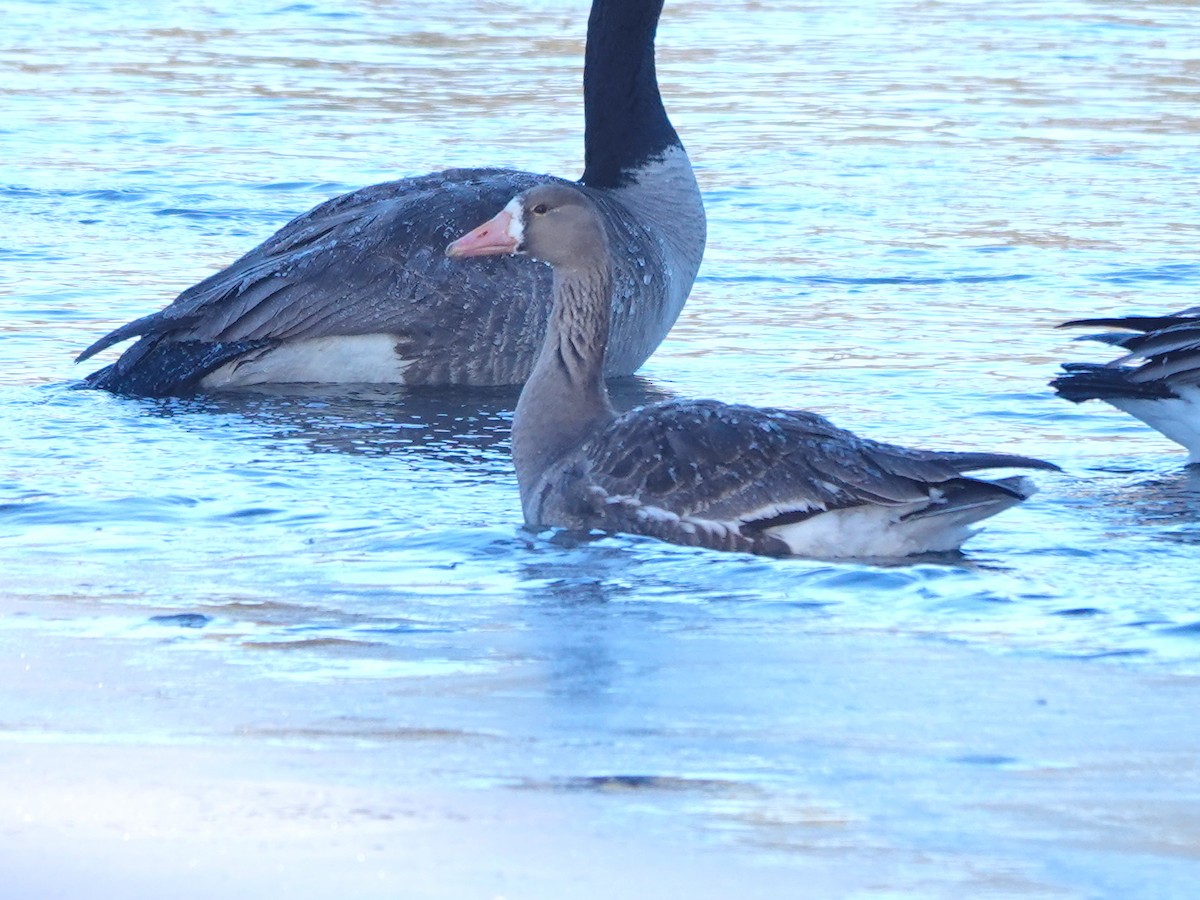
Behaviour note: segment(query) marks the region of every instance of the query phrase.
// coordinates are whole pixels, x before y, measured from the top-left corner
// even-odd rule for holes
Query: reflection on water
[[[55,660],[74,688],[5,690],[4,741],[320,748],[354,771],[379,747],[381,785],[401,777],[571,799],[583,813],[642,840],[752,849],[756,866],[796,860],[897,896],[1139,896],[1126,847],[1149,847],[1166,896],[1197,874],[1184,815],[1145,824],[1085,818],[1120,782],[1140,785],[1111,808],[1146,808],[1163,771],[1194,775],[1195,726],[1177,720],[1187,680],[1199,670],[1200,484],[1176,447],[1120,412],[1055,400],[1045,382],[1085,350],[1053,326],[1074,317],[1187,308],[1200,288],[1200,194],[1195,192],[1199,21],[1191,4],[1102,0],[845,4],[667,0],[658,66],[672,116],[696,162],[711,224],[705,267],[679,323],[639,378],[613,384],[621,408],[678,395],[813,409],[871,437],[913,445],[1015,451],[1061,463],[1030,502],[992,521],[962,555],[874,565],[722,556],[640,539],[525,532],[506,446],[515,391],[292,390],[150,402],[75,390],[74,354],[111,327],[154,310],[321,200],[354,187],[445,166],[488,163],[573,175],[582,170],[579,81],[585,0],[502,3],[196,4],[44,3],[9,2],[0,44],[0,217],[0,640],[24,653],[85,638]],[[102,680],[121,689],[101,702],[78,685]],[[987,649],[960,671],[959,645]]]
[[[155,412],[165,416],[204,414],[224,417],[237,416],[286,440],[306,440],[313,450],[378,456],[408,450],[449,462],[474,465],[492,456],[501,467],[508,466],[508,438],[519,389],[511,386],[490,388],[395,387],[371,385],[349,386],[274,385],[251,391],[203,396],[181,405],[172,401],[156,405]],[[610,381],[610,397],[619,411],[668,399],[673,394],[639,375]]]

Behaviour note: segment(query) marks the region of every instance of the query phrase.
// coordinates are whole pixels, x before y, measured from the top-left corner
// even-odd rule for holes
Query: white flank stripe
[[[222,366],[205,377],[201,383],[205,389],[226,389],[273,383],[303,383],[307,382],[389,384],[404,383],[403,374],[410,362],[397,356],[395,336],[386,334],[318,338],[286,343],[272,350],[253,352]]]

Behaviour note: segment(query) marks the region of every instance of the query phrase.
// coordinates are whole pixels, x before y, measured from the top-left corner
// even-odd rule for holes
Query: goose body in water
[[[129,338],[138,338],[115,363],[87,376],[86,384],[123,394],[157,396],[276,383],[518,384],[528,376],[541,343],[551,304],[551,277],[544,267],[522,258],[495,258],[464,267],[444,258],[445,243],[491,214],[516,193],[539,184],[566,182],[552,176],[500,169],[458,169],[372,186],[329,200],[296,219],[233,264],[183,292],[167,307],[114,330],[81,353],[80,361]],[[695,279],[705,245],[705,215],[690,161],[663,107],[655,71],[654,42],[663,0],[594,0],[589,20],[584,72],[585,168],[578,185],[598,207],[611,244],[629,250],[618,263],[608,374],[630,375],[651,355],[677,318]]]
[[[799,555],[830,558],[896,556],[957,549],[973,532],[970,525],[1024,500],[1033,489],[1025,477],[991,481],[966,477],[963,472],[996,467],[1057,468],[1039,460],[1005,454],[914,450],[857,437],[814,413],[726,404],[710,400],[675,400],[642,407],[618,416],[610,405],[603,377],[603,361],[610,334],[613,253],[593,202],[570,186],[539,186],[516,197],[495,217],[451,244],[446,251],[451,258],[520,253],[552,265],[555,298],[548,331],[533,371],[520,396],[513,421],[512,444],[525,521],[528,525],[639,533],[682,544],[771,555]]]
[[[1200,306],[1176,313],[1158,316],[1132,316],[1075,320],[1060,326],[1118,329],[1084,336],[1082,340],[1094,340],[1122,348],[1127,353],[1107,363],[1064,363],[1062,374],[1050,383],[1058,395],[1073,402],[1099,399],[1139,419],[1189,451],[1189,463],[1200,463]]]

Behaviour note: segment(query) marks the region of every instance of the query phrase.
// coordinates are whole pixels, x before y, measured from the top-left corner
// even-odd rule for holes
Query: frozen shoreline
[[[286,895],[292,897],[578,897],[645,896],[1182,897],[1200,876],[1200,772],[1192,707],[1199,678],[1151,673],[1106,662],[1039,658],[890,635],[790,635],[789,648],[804,647],[803,669],[821,675],[804,705],[806,723],[777,736],[808,769],[776,778],[777,759],[735,777],[698,771],[707,749],[737,737],[717,726],[696,730],[676,771],[606,771],[606,748],[594,748],[590,769],[563,778],[538,765],[544,748],[573,738],[548,732],[534,741],[520,735],[530,722],[488,735],[430,727],[341,735],[315,712],[296,709],[293,721],[257,731],[227,727],[264,688],[255,668],[215,675],[205,690],[206,720],[167,690],[145,683],[145,666],[129,664],[131,641],[22,631],[0,631],[0,708],[56,710],[40,723],[6,715],[0,738],[0,864],[14,897]],[[450,678],[388,684],[389,692],[453,692],[463,687]],[[522,777],[497,776],[496,757],[528,753]],[[697,722],[706,709],[703,685],[678,715]],[[138,653],[176,653],[167,643],[135,642]],[[725,659],[730,673],[755,662]],[[97,729],[97,703],[112,729]]]

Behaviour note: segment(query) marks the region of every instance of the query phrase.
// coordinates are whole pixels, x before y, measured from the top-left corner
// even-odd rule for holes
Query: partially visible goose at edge
[[[1057,468],[1040,460],[1005,454],[915,450],[859,438],[813,413],[725,404],[711,400],[675,400],[642,407],[617,417],[608,399],[602,364],[610,333],[611,256],[600,217],[587,197],[568,186],[541,186],[515,197],[501,213],[446,248],[452,258],[520,252],[553,266],[555,301],[546,338],[531,376],[522,390],[513,421],[512,444],[525,522],[529,525],[643,534],[681,544],[762,554],[826,557],[881,557],[957,549],[973,532],[968,526],[1026,499],[1033,487],[1021,476],[990,482],[963,476],[964,471],[998,467]]]
[[[233,264],[180,294],[170,306],[114,330],[81,353],[80,361],[128,338],[140,338],[113,364],[86,377],[87,385],[123,394],[157,396],[276,383],[518,384],[528,377],[543,336],[551,301],[551,279],[544,267],[516,257],[482,260],[471,266],[450,263],[443,254],[446,242],[492,213],[516,193],[539,184],[563,181],[552,176],[497,169],[451,170],[372,186],[329,200],[296,219]],[[628,251],[617,263],[613,331],[607,373],[632,375],[657,347],[678,316],[694,281],[705,245],[705,213],[690,161],[663,107],[656,78],[654,40],[663,0],[594,0],[589,20],[584,72],[585,168],[578,184],[598,206],[612,244]]]
[[[1093,399],[1102,400],[1142,421],[1189,451],[1189,463],[1200,463],[1200,306],[1175,313],[1157,316],[1131,316],[1074,320],[1059,327],[1115,328],[1120,330],[1082,336],[1078,340],[1093,340],[1123,348],[1128,353],[1106,363],[1063,363],[1063,374],[1049,383],[1060,397],[1077,403]]]

